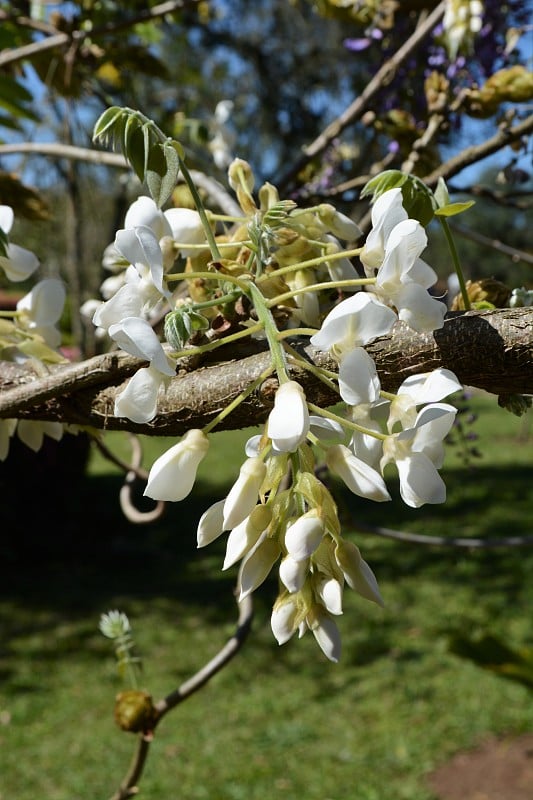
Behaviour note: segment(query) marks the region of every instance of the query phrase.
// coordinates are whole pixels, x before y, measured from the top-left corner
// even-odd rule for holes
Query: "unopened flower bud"
[[[155,718],[155,708],[154,708],[151,695],[146,692],[138,690],[130,690],[117,694],[114,712],[115,721],[123,731],[138,733],[139,732],[148,733],[152,730]]]
[[[357,546],[352,542],[345,540],[341,540],[337,545],[335,552],[335,558],[344,575],[348,585],[362,596],[371,601],[376,602],[380,607],[384,605],[375,576],[368,564],[363,559]]]
[[[280,386],[276,393],[274,405],[267,422],[267,435],[272,441],[274,450],[278,452],[295,452],[301,444],[305,441],[310,425],[308,409],[304,391],[297,381],[288,381]]]
[[[208,437],[201,430],[193,429],[186,433],[182,440],[167,451],[154,462],[150,471],[144,495],[156,500],[171,501],[179,501],[185,498],[191,491],[195,481],[198,466],[207,453],[209,446]]]
[[[229,493],[224,504],[224,530],[230,530],[242,522],[252,511],[257,502],[259,490],[266,474],[266,466],[260,457],[253,457],[247,459],[241,466],[239,476]]]

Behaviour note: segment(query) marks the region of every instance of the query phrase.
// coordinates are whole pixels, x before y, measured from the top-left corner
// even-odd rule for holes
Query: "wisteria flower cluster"
[[[61,363],[67,360],[60,350],[61,336],[59,325],[66,297],[65,285],[58,278],[50,277],[38,281],[31,290],[17,302],[15,311],[0,311],[0,356],[2,360],[23,363],[30,360],[35,368],[45,373],[48,364]],[[10,236],[14,221],[14,211],[9,205],[0,205],[0,268],[7,279],[16,284],[25,282],[35,274],[40,265],[39,259],[33,252],[12,242]],[[67,426],[59,422],[0,418],[0,462],[8,457],[11,439],[15,433],[23,443],[35,452],[40,450],[45,435],[59,442],[67,428],[72,434],[77,432],[76,426]]]
[[[438,277],[421,256],[428,242],[424,224],[445,202],[416,180],[400,174],[378,176],[364,190],[372,196],[372,228],[362,247],[352,247],[362,235],[356,223],[327,203],[305,209],[280,198],[275,187],[267,182],[254,193],[255,178],[248,163],[236,157],[228,167],[228,180],[243,214],[232,218],[205,210],[182,158],[178,154],[179,166],[195,199],[197,210],[174,208],[163,210],[161,197],[141,196],[132,204],[112,246],[106,249],[104,265],[115,274],[103,284],[103,300],[87,307],[95,325],[119,347],[147,362],[116,397],[115,414],[142,423],[154,419],[161,394],[175,373],[180,358],[248,336],[266,338],[272,358],[269,368],[203,429],[192,429],[152,464],[144,495],[158,501],[180,502],[192,491],[198,469],[209,448],[211,430],[269,377],[278,381],[274,404],[262,431],[248,440],[237,479],[227,495],[206,510],[198,523],[197,544],[202,548],[227,533],[223,570],[238,564],[238,595],[241,601],[261,585],[274,568],[279,574],[279,591],[271,616],[272,631],[280,645],[310,630],[328,659],[338,661],[342,645],[336,619],[343,611],[343,593],[346,585],[370,601],[383,604],[375,575],[353,542],[343,537],[336,504],[329,487],[316,476],[319,462],[358,496],[377,502],[390,501],[384,469],[395,464],[403,501],[412,508],[445,501],[446,489],[439,472],[444,456],[443,443],[454,422],[456,408],[444,400],[462,387],[454,374],[445,368],[406,379],[395,395],[382,389],[375,363],[364,347],[377,337],[388,335],[399,320],[421,333],[443,326],[447,306],[428,292]],[[292,374],[295,365],[310,370],[338,394],[346,409],[342,415],[314,406]],[[328,371],[302,361],[290,344],[291,336],[307,336],[314,348],[329,354],[339,369]],[[95,126],[95,138],[123,143],[124,110],[110,109]],[[154,125],[134,112],[152,147],[169,147]],[[164,316],[164,337],[156,335],[152,322]],[[411,215],[408,210],[418,207],[425,213]]]

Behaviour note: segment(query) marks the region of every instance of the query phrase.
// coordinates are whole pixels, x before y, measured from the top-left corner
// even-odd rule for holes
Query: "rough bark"
[[[128,378],[144,363],[122,352],[114,352],[77,364],[57,365],[45,376],[37,375],[31,367],[0,361],[0,419],[10,417],[52,420],[110,430],[122,430],[160,436],[181,435],[191,427],[202,427],[266,369],[271,358],[261,342],[248,342],[241,347],[221,348],[206,356],[201,363],[183,361],[176,376],[162,395],[157,417],[148,425],[139,425],[113,415],[115,395],[123,389]],[[479,312],[457,312],[449,314],[442,329],[429,334],[417,334],[402,323],[397,323],[390,336],[377,339],[366,347],[376,363],[384,390],[394,391],[407,376],[441,367],[452,369],[464,386],[481,388],[496,395],[533,394],[533,308],[521,308]],[[232,429],[258,425],[265,420],[271,407],[277,382],[268,378],[259,390],[246,399],[220,427]],[[309,400],[324,407],[338,402],[338,396],[307,371],[296,367],[292,375],[304,385]],[[310,346],[306,338],[290,342],[308,362],[334,371],[336,366],[330,357]]]

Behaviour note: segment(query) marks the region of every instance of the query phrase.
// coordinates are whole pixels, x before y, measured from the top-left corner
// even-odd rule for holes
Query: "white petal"
[[[392,310],[375,299],[370,293],[360,291],[351,296],[337,305],[326,317],[319,332],[313,335],[310,340],[312,345],[324,351],[328,351],[336,347],[341,350],[350,350],[357,346],[367,343],[376,337],[389,333],[397,319],[396,315]]]
[[[5,234],[9,233],[12,227],[14,220],[14,214],[13,210],[10,206],[6,205],[0,205],[0,228]]]
[[[169,376],[175,376],[175,366],[171,365],[157,336],[150,324],[144,319],[137,317],[128,317],[109,327],[109,335],[121,348],[132,355],[148,360],[157,369],[162,373]]]
[[[255,546],[246,556],[242,561],[238,580],[239,600],[243,599],[260,586],[269,574],[273,566],[280,556],[281,551],[278,543],[275,539],[269,538],[264,533]]]
[[[361,556],[359,549],[354,543],[347,540],[341,540],[338,544],[335,550],[335,558],[344,575],[346,581],[350,587],[366,599],[375,602],[380,606],[384,605],[375,576],[371,568]]]
[[[414,330],[420,333],[431,332],[442,328],[444,324],[444,318],[447,312],[447,308],[445,304],[431,296],[427,290],[415,283],[402,286],[400,290],[390,297],[398,309],[398,317]]]
[[[363,348],[358,347],[343,355],[339,365],[339,388],[342,399],[349,405],[372,404],[379,398],[380,388],[380,383],[375,364],[373,360]]]
[[[199,522],[197,530],[197,543],[198,549],[209,544],[217,538],[223,533],[223,510],[225,498],[211,505],[202,515]]]
[[[259,457],[247,459],[241,466],[239,476],[227,496],[224,506],[224,529],[229,531],[249,516],[256,505],[258,500],[259,490],[266,474],[266,465]]]
[[[164,212],[165,217],[171,229],[171,234],[174,240],[180,244],[205,244],[207,248],[206,236],[199,213],[195,210],[186,208],[171,208]],[[180,251],[181,257],[187,258],[196,255],[201,251],[197,248],[180,247]]]
[[[124,417],[138,424],[148,423],[155,417],[157,410],[158,393],[163,381],[163,376],[159,371],[150,367],[139,369],[129,380],[124,390],[115,397],[114,415],[118,417]]]
[[[168,450],[154,462],[150,471],[144,495],[156,500],[173,501],[179,501],[185,498],[191,491],[195,481],[198,466],[206,454],[209,447],[208,437],[201,430],[193,429],[186,433],[182,440]]]
[[[335,621],[326,613],[321,613],[315,612],[313,621],[308,623],[311,630],[317,642],[324,653],[329,660],[335,663],[339,661],[341,653],[341,641],[339,632]]]
[[[430,459],[422,453],[413,453],[410,457],[396,461],[400,482],[400,494],[407,505],[414,508],[418,508],[427,503],[432,504],[444,503],[446,496],[446,487],[436,468]]]
[[[317,584],[317,591],[325,607],[329,613],[340,616],[343,612],[342,608],[343,588],[339,582],[334,578],[328,578],[323,575]]]
[[[17,310],[27,312],[31,319],[34,327],[53,325],[60,319],[63,309],[66,296],[66,291],[63,282],[54,278],[50,278],[43,280],[36,284],[30,292],[17,303]]]
[[[287,555],[281,562],[279,568],[279,576],[281,581],[290,593],[294,593],[300,590],[303,586],[308,573],[309,564],[307,560],[295,560],[291,555]]]
[[[334,445],[327,450],[326,457],[326,462],[329,469],[340,477],[351,491],[360,496],[379,502],[392,500],[383,479],[377,471],[351,453],[349,449],[343,445]]]
[[[316,415],[310,415],[310,432],[314,434],[321,441],[336,440],[345,439],[346,433],[341,424],[334,420]]]
[[[305,395],[301,386],[296,381],[288,381],[279,387],[275,395],[274,407],[270,413],[267,423],[267,435],[272,441],[274,449],[278,452],[295,452],[300,445],[305,441],[309,428],[309,414]]]
[[[40,264],[39,260],[33,252],[14,244],[9,243],[7,247],[7,257],[0,257],[0,267],[4,269],[5,273],[9,280],[16,282],[24,281],[36,271]]]
[[[298,610],[296,602],[292,599],[284,599],[283,602],[277,602],[274,606],[271,617],[271,625],[272,631],[279,645],[286,643],[292,636],[297,629],[296,621]]]
[[[265,506],[257,506],[258,513],[253,512],[230,532],[227,542],[225,557],[222,569],[226,570],[243,557],[256,543],[270,521],[271,515],[269,511],[263,519],[262,511],[266,510]]]
[[[299,518],[291,525],[288,528],[285,535],[285,545],[290,556],[297,561],[305,560],[309,558],[319,545],[322,540],[324,533],[324,524],[315,510],[308,512]]]
[[[131,229],[140,226],[147,226],[151,228],[158,240],[166,235],[170,235],[170,227],[163,212],[157,206],[154,200],[148,196],[140,196],[131,204],[125,216],[124,228]]]
[[[93,324],[106,330],[114,324],[120,323],[122,319],[130,317],[140,317],[142,312],[143,302],[138,289],[135,285],[129,283],[124,285],[108,300],[100,305],[96,310],[93,317]]]
[[[410,396],[416,404],[431,403],[439,401],[451,394],[463,388],[454,373],[448,369],[438,368],[432,371],[411,376],[404,380],[398,390],[398,395],[406,394]]]

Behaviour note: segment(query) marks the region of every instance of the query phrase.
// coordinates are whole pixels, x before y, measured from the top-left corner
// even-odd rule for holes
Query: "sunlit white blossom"
[[[155,367],[149,366],[138,370],[129,380],[124,390],[115,396],[114,416],[127,418],[136,423],[141,424],[150,422],[156,416],[159,390],[165,381],[165,376]]]
[[[285,536],[285,546],[290,556],[296,561],[300,561],[309,558],[319,545],[322,540],[324,533],[324,522],[320,517],[316,509],[312,509],[301,516],[287,528]]]
[[[204,547],[219,537],[223,532],[223,511],[225,498],[214,503],[204,512],[200,518],[197,530],[197,544],[198,548]]]
[[[360,496],[379,502],[387,501],[391,499],[382,476],[374,469],[352,453],[348,447],[340,444],[329,447],[326,453],[326,461],[328,468],[342,479],[350,491]]]
[[[347,405],[371,404],[378,400],[380,395],[380,382],[374,361],[363,348],[357,347],[343,355],[339,365],[339,389],[341,397]]]
[[[304,392],[300,384],[295,381],[289,381],[279,386],[275,396],[274,407],[270,413],[267,424],[267,435],[272,441],[274,451],[286,453],[295,451],[305,441],[309,428],[309,414]]]
[[[258,500],[259,490],[266,474],[266,466],[260,457],[247,458],[240,468],[239,476],[229,492],[224,505],[224,529],[228,530],[233,528],[250,515]]]
[[[357,292],[334,307],[324,320],[321,329],[311,337],[310,341],[312,345],[324,351],[331,353],[340,359],[343,355],[356,347],[367,343],[376,337],[388,334],[397,320],[396,314],[389,308],[375,299],[371,294],[363,292]]]
[[[381,606],[384,605],[375,576],[372,570],[365,560],[361,556],[359,549],[354,543],[347,540],[341,540],[337,545],[335,549],[335,558],[344,575],[346,581],[351,588],[367,599],[376,603]]]
[[[443,441],[453,425],[457,409],[449,404],[433,404],[425,407],[418,414],[413,427],[387,437],[383,445],[382,469],[388,462],[395,462],[400,480],[400,491],[402,498],[407,505],[417,508],[427,503],[431,504],[442,503],[446,498],[446,487],[437,470],[442,465],[444,457]]]
[[[272,514],[270,508],[264,505],[257,505],[245,519],[232,529],[228,537],[224,562],[223,565],[223,570],[227,569],[243,557],[256,543],[261,535],[267,528],[271,520]]]
[[[273,566],[278,559],[281,553],[280,547],[276,539],[269,538],[265,531],[254,546],[247,554],[241,563],[237,585],[239,600],[242,600],[261,585],[271,571]]]
[[[111,325],[108,332],[111,338],[125,351],[139,358],[148,360],[152,366],[164,375],[171,376],[175,375],[175,366],[166,354],[159,339],[151,326],[146,320],[136,317],[127,317],[118,323]]]
[[[7,256],[0,256],[0,266],[4,271],[8,279],[14,282],[20,282],[25,280],[31,276],[37,269],[40,265],[40,261],[34,253],[18,245],[8,242],[6,249]],[[6,235],[10,233],[14,220],[14,213],[12,207],[5,205],[0,205],[0,227]]]
[[[179,442],[164,453],[155,461],[150,470],[144,495],[156,500],[169,501],[179,501],[187,497],[193,487],[196,477],[198,466],[207,453],[209,446],[209,439],[203,432],[197,429],[190,429]]]

